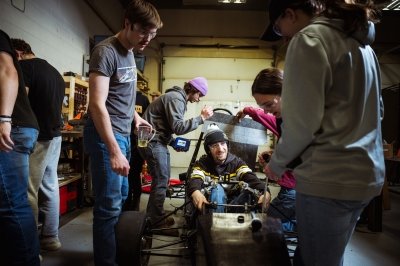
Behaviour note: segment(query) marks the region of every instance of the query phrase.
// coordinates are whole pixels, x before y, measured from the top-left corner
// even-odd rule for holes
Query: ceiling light
[[[218,0],[219,3],[232,3],[239,4],[246,3],[246,0]]]
[[[394,0],[396,1],[390,1],[392,2],[388,4],[384,9],[385,10],[396,10],[396,11],[400,10],[400,1],[398,0]]]

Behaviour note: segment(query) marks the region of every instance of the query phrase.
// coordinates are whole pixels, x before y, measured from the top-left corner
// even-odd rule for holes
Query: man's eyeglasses
[[[214,150],[220,147],[220,146],[225,147],[227,146],[227,144],[224,140],[224,142],[219,142],[209,145],[209,148],[213,150]]]
[[[147,30],[136,24],[133,24],[134,28],[138,33],[139,31],[139,36],[142,38],[147,38],[154,39],[156,37],[157,33],[158,32],[151,32]]]

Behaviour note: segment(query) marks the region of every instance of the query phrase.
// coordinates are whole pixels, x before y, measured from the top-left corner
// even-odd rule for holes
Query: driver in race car
[[[214,212],[225,212],[224,204],[235,205],[243,205],[243,207],[229,207],[227,212],[244,212],[244,207],[245,203],[252,205],[256,203],[262,204],[264,200],[264,196],[265,182],[261,181],[252,171],[242,159],[229,152],[229,140],[222,130],[215,124],[208,125],[204,139],[204,147],[206,154],[201,157],[195,164],[188,183],[188,195],[190,195],[195,206],[198,210],[202,210],[204,204],[216,203],[217,207]],[[270,192],[265,193],[266,198],[265,201],[268,204],[270,200]]]

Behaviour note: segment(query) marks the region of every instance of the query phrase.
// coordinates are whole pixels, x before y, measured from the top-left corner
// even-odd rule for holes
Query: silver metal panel
[[[285,241],[283,236],[281,223],[280,220],[268,217],[264,214],[255,214],[262,222],[262,228],[254,233],[250,226],[252,220],[250,214],[238,213],[215,213],[198,217],[198,242],[197,261],[202,265],[237,265],[235,266],[260,265],[287,266],[291,265]],[[237,217],[240,215],[244,216],[244,223],[239,223]]]
[[[202,128],[202,132],[206,132],[207,126],[213,123],[217,124],[220,129],[225,132],[230,141],[236,142],[244,144],[257,145],[262,145],[268,142],[269,136],[266,129],[262,125],[252,119],[244,118],[239,124],[234,116],[220,113],[215,113],[209,120],[206,120]]]

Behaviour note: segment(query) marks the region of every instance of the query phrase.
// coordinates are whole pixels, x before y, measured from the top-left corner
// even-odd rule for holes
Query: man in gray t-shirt
[[[96,45],[92,52],[89,69],[89,103],[88,112],[89,116],[84,129],[84,142],[86,151],[89,155],[95,201],[93,212],[93,237],[94,257],[96,265],[116,265],[116,250],[115,233],[114,229],[121,211],[122,205],[128,194],[128,178],[129,168],[131,123],[134,118],[136,129],[140,124],[151,126],[134,111],[135,102],[137,73],[134,57],[133,50],[142,51],[156,35],[157,30],[163,26],[157,11],[150,3],[141,0],[131,1],[126,10],[123,29],[113,36]]]
[[[132,50],[127,50],[115,35],[98,44],[92,52],[89,67],[89,73],[95,73],[100,76],[104,76],[109,78],[108,87],[108,94],[105,100],[105,107],[111,121],[111,126],[113,131],[125,136],[130,135],[131,127],[130,127],[135,109],[134,108],[136,93],[134,93],[137,79],[137,71]],[[94,120],[96,115],[89,108],[89,117]],[[90,93],[92,93],[92,86],[90,86]]]

